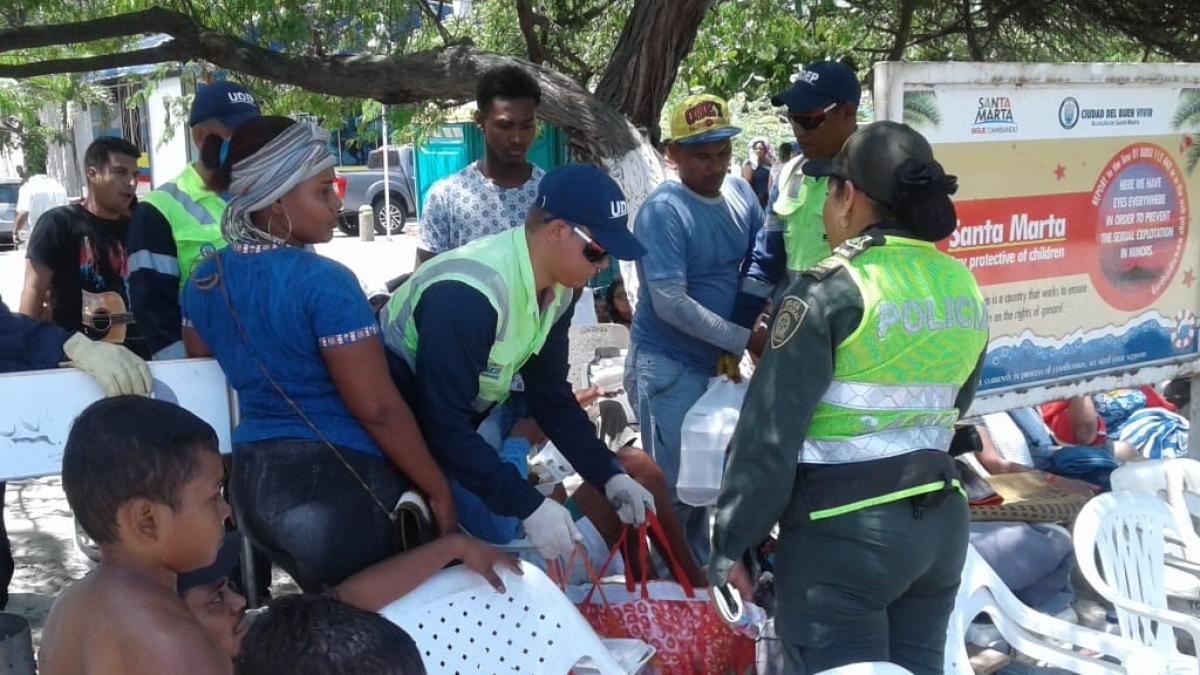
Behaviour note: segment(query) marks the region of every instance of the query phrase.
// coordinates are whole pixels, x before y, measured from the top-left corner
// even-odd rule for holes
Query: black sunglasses
[[[543,219],[543,223],[548,223],[556,220],[560,220],[569,225],[574,233],[585,242],[582,252],[585,259],[589,262],[595,264],[603,262],[605,258],[610,254],[592,238],[583,231],[576,225],[556,216],[551,216]]]
[[[839,105],[839,102],[834,102],[819,111],[808,113],[788,113],[788,117],[791,123],[805,130],[814,130],[823,125],[827,118],[827,114]]]

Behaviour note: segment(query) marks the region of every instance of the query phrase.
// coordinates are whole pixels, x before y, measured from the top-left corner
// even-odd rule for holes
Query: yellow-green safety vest
[[[153,205],[171,225],[172,233],[176,246],[177,269],[170,269],[170,260],[156,260],[151,266],[158,271],[167,274],[178,274],[181,293],[195,263],[208,249],[219,250],[226,246],[219,227],[226,203],[219,195],[209,190],[190,163],[185,170],[174,180],[145,195],[142,201]]]
[[[828,186],[828,178],[815,178],[803,175],[800,168],[805,158],[801,157],[790,161],[781,168],[779,193],[771,208],[784,226],[783,232],[789,281],[793,281],[803,272],[831,255],[831,248],[826,238],[823,223],[823,208]]]
[[[888,235],[885,244],[872,246],[851,257],[842,255],[843,247],[824,263],[844,266],[859,289],[864,303],[863,319],[857,329],[835,349],[833,382],[817,406],[798,460],[803,463],[831,464],[867,461],[904,454],[919,449],[948,449],[959,412],[954,406],[960,388],[975,367],[989,337],[986,306],[974,277],[965,266],[924,241]],[[867,238],[859,238],[846,243],[852,247]]]
[[[487,368],[479,374],[479,392],[472,409],[481,412],[508,399],[514,376],[527,361],[541,350],[553,325],[565,315],[571,304],[573,289],[557,284],[552,288],[553,298],[543,310],[539,304],[524,226],[477,240],[427,261],[391,297],[386,308],[383,324],[383,338],[389,349],[403,358],[414,373],[420,338],[414,319],[414,312],[424,292],[438,282],[455,281],[468,285],[484,295],[496,313],[495,340],[489,354]],[[423,311],[459,311],[452,307],[430,307]]]

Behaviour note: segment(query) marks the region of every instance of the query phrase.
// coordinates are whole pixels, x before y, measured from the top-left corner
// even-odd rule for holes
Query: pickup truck
[[[358,209],[365,204],[371,206],[375,215],[375,233],[381,235],[386,233],[383,163],[383,148],[369,152],[366,169],[347,167],[336,171],[338,184],[344,183],[343,210],[339,218],[339,229],[351,236],[358,236]],[[412,145],[389,146],[389,177],[392,229],[393,234],[403,232],[408,216],[415,216],[415,191],[414,154]]]

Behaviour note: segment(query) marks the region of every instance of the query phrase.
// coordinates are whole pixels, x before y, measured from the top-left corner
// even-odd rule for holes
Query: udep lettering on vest
[[[902,327],[906,332],[911,334],[923,331],[936,331],[951,328],[965,328],[986,331],[988,324],[986,307],[983,302],[976,298],[967,296],[950,296],[943,299],[943,319],[936,318],[935,301],[932,297],[921,300],[908,300],[903,303],[883,302],[879,304],[878,336],[883,339],[894,326]]]

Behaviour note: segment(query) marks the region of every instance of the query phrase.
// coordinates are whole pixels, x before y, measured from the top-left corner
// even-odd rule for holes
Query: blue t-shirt
[[[235,244],[218,253],[223,268],[221,277],[252,351],[243,342],[219,287],[201,291],[192,281],[212,275],[216,268],[214,259],[203,259],[182,292],[183,323],[194,328],[219,362],[232,387],[237,391],[241,418],[232,440],[242,443],[284,438],[321,440],[262,374],[256,358],[280,387],[329,441],[340,447],[382,456],[378,447],[342,401],[320,350],[377,338],[380,330],[355,276],[343,264],[299,248]]]
[[[726,320],[732,318],[741,270],[763,221],[762,211],[750,186],[743,178],[730,176],[725,179],[721,197],[704,198],[677,182],[663,182],[638,210],[633,232],[649,252],[636,263],[639,280],[638,301],[630,336],[639,350],[648,348],[707,372],[714,371],[720,348],[677,329],[656,316],[650,299],[648,282],[667,280],[685,280],[689,297]]]

